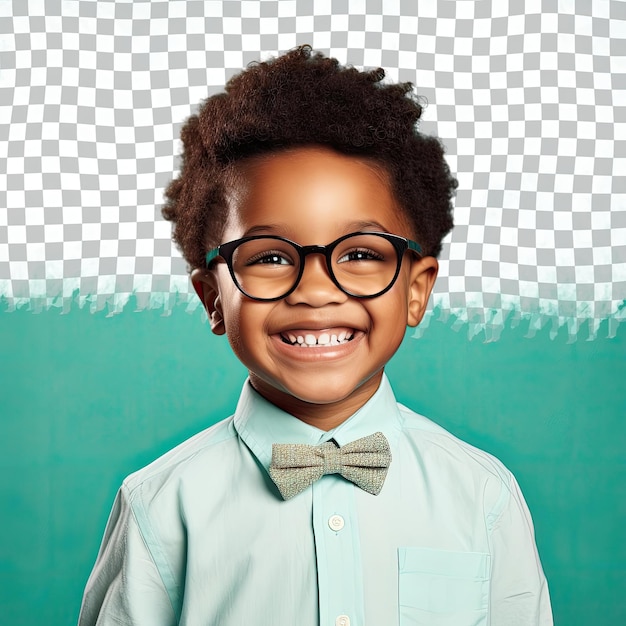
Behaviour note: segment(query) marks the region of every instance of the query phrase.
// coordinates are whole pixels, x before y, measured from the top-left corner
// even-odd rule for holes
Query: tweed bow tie
[[[391,459],[391,453],[387,439],[380,431],[371,435],[339,447],[333,442],[327,442],[317,446],[302,444],[273,444],[272,459],[269,469],[270,476],[277,486],[282,496],[286,500],[298,494],[324,475],[338,473],[364,490],[374,495],[378,495],[384,482]]]

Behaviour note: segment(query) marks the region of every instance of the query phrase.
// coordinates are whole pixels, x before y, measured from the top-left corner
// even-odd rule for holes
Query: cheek
[[[396,302],[396,306],[401,307],[401,309],[406,315],[412,295],[411,294],[411,279],[410,270],[404,266],[403,266],[393,291],[395,292]]]
[[[225,331],[229,341],[234,351],[240,345],[241,310],[240,300],[237,294],[232,292],[232,288],[220,289],[221,311],[224,322]]]
[[[267,335],[265,323],[269,313],[267,305],[249,300],[237,290],[234,294],[229,294],[229,299],[224,307],[226,332],[230,343],[235,353],[241,358],[248,354],[252,354],[264,346]]]
[[[392,294],[386,294],[389,296],[384,303],[370,309],[369,314],[371,321],[373,331],[379,331],[379,336],[383,336],[394,337],[400,329],[404,332],[404,326],[406,319],[406,304],[401,298],[392,296]]]
[[[395,341],[400,337],[404,337],[406,330],[408,315],[408,292],[404,285],[401,281],[402,277],[398,277],[398,281],[390,291],[383,296],[385,302],[380,302],[370,313],[372,319],[374,323],[374,328],[378,327],[383,335],[391,342]]]
[[[409,272],[404,270],[403,268],[390,292],[389,291],[390,300],[393,299],[393,303],[390,302],[388,308],[399,314],[400,310],[405,311],[408,307],[411,292],[410,285],[410,279]],[[396,307],[396,309],[391,309],[391,307]]]

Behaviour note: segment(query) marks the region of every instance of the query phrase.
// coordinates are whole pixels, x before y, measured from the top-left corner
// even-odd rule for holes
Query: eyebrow
[[[285,232],[285,228],[280,225],[273,225],[269,224],[267,225],[256,225],[249,228],[243,233],[243,237],[259,234],[273,234]]]
[[[389,233],[390,231],[377,221],[373,220],[374,221],[361,221],[353,222],[347,225],[350,232],[354,232],[372,230],[379,232]]]

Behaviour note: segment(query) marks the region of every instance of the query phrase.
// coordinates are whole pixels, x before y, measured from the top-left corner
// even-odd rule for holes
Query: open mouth
[[[355,333],[355,329],[346,328],[342,329],[334,329],[330,331],[315,332],[309,331],[286,331],[279,334],[283,342],[293,346],[303,347],[303,348],[324,346],[336,346],[347,343],[353,339]]]

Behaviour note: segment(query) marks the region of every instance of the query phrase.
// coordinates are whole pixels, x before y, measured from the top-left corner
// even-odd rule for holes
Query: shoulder
[[[435,455],[441,458],[447,458],[450,463],[461,465],[477,472],[491,475],[507,482],[511,479],[511,473],[500,460],[491,454],[460,439],[441,426],[426,417],[415,412],[398,402],[398,409],[402,418],[403,428],[406,437],[412,440],[418,441],[423,452]]]
[[[169,483],[175,482],[179,485],[189,477],[196,475],[199,467],[205,467],[207,472],[211,472],[211,465],[217,463],[223,454],[228,454],[237,441],[236,433],[233,427],[231,416],[193,436],[164,454],[148,465],[130,475],[124,480],[123,489],[131,500],[140,491],[158,491],[163,488]]]
[[[416,456],[424,472],[440,485],[442,480],[447,482],[447,488],[458,492],[481,494],[486,508],[492,516],[498,516],[506,506],[512,496],[517,494],[518,488],[514,477],[510,470],[495,456],[462,440],[431,420],[398,403],[398,409],[401,417],[403,437],[401,444],[410,456]]]

